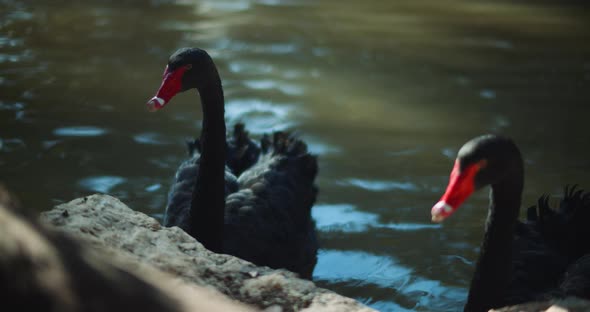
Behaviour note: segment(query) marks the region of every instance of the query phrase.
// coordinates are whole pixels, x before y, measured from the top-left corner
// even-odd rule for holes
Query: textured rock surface
[[[94,195],[70,201],[42,214],[41,220],[55,226],[76,237],[84,238],[89,244],[99,248],[109,247],[110,253],[116,253],[111,250],[125,250],[131,266],[134,261],[145,264],[150,264],[166,272],[198,285],[215,289],[228,296],[244,303],[273,311],[375,311],[353,300],[317,287],[312,282],[297,278],[294,274],[284,270],[274,270],[257,266],[232,256],[212,253],[191,237],[177,227],[167,228],[161,226],[157,220],[129,208],[116,198],[105,195]]]
[[[254,311],[254,309],[230,300],[216,291],[181,281],[150,266],[124,256],[114,249],[106,247],[92,248],[62,233],[47,228],[41,225],[23,209],[19,208],[16,200],[0,186],[0,292],[2,296],[3,305],[10,310],[27,311],[57,311],[61,312],[98,311],[188,312],[193,311]]]

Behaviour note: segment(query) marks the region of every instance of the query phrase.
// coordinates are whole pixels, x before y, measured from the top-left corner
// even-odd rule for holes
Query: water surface
[[[429,223],[429,210],[443,192],[457,149],[470,138],[491,131],[511,136],[519,144],[526,159],[525,205],[533,204],[542,193],[558,196],[563,186],[571,182],[590,189],[589,135],[587,122],[590,111],[590,15],[587,7],[565,1],[558,5],[532,1],[421,0],[417,1],[279,0],[87,1],[83,2],[0,0],[0,176],[21,198],[24,204],[40,211],[80,196],[101,192],[117,196],[134,209],[161,218],[173,172],[186,155],[183,141],[200,133],[201,111],[195,92],[180,94],[168,108],[154,115],[145,110],[145,101],[156,92],[168,55],[181,46],[198,46],[211,52],[222,76],[226,97],[226,120],[231,124],[243,120],[254,137],[270,130],[297,130],[320,159],[319,197],[313,213],[318,225],[322,247],[314,277],[316,283],[383,311],[457,311],[463,304],[481,237],[487,194],[481,191],[443,226]]]

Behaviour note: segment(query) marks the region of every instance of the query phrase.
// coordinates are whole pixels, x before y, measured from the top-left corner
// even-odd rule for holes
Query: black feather
[[[260,147],[249,139],[243,127],[234,127],[234,132],[228,141],[229,149],[225,176],[226,182],[226,194],[224,252],[261,265],[273,268],[284,268],[297,273],[306,278],[310,279],[317,260],[318,243],[315,230],[315,224],[311,216],[311,209],[316,199],[318,190],[314,183],[318,170],[316,157],[308,153],[306,144],[288,133],[280,132],[273,133],[273,139],[263,138]],[[184,161],[178,169],[170,191],[164,222],[166,226],[178,226],[188,231],[189,225],[189,216],[193,190],[199,169],[199,147],[190,149],[195,151],[190,159]]]

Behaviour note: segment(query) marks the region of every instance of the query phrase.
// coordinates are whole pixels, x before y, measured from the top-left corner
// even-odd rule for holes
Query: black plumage
[[[563,198],[557,207],[549,206],[549,196],[541,196],[537,205],[529,208],[524,222],[518,219],[524,180],[523,173],[523,161],[519,150],[512,140],[501,136],[489,135],[476,138],[466,143],[460,151],[456,164],[457,170],[455,184],[460,185],[470,168],[477,167],[475,175],[471,179],[465,178],[466,183],[472,183],[472,190],[491,184],[490,205],[484,236],[464,311],[487,311],[492,308],[538,300],[575,296],[590,299],[590,228],[586,223],[590,215],[590,194],[573,187],[566,187]],[[458,197],[453,198],[453,188],[457,189],[461,187],[450,186],[442,200],[447,202],[456,201]],[[436,214],[433,207],[433,220]]]
[[[289,133],[279,132],[263,136],[259,145],[250,139],[243,124],[235,125],[231,136],[226,140],[223,112],[223,93],[219,76],[211,58],[205,51],[193,48],[180,50],[171,56],[167,71],[171,75],[181,67],[184,72],[182,76],[182,91],[195,87],[199,92],[203,109],[203,127],[200,139],[188,143],[190,157],[179,166],[170,192],[164,220],[165,226],[179,226],[196,238],[211,250],[234,255],[259,265],[287,269],[310,279],[317,260],[318,245],[314,222],[311,216],[311,210],[319,189],[313,184],[318,171],[317,158],[308,152],[306,144]],[[155,98],[168,91],[159,92],[147,105],[158,106],[161,100]],[[164,81],[161,90],[166,87]]]

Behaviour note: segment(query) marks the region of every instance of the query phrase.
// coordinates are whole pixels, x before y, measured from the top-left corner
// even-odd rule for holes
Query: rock
[[[216,290],[235,300],[272,312],[307,311],[345,312],[360,311],[375,311],[353,300],[324,289],[316,287],[313,282],[297,278],[295,274],[284,270],[275,270],[265,267],[257,267],[251,263],[229,255],[217,254],[209,251],[193,238],[177,227],[168,228],[160,226],[157,220],[131,209],[116,198],[106,195],[94,195],[70,201],[42,214],[41,220],[58,228],[73,236],[85,239],[83,243],[99,250],[108,250],[109,257],[124,253],[129,265],[151,265],[163,271],[200,286]]]
[[[25,211],[19,208],[17,201],[4,190],[0,184],[0,292],[2,296],[2,305],[6,307],[18,307],[18,311],[57,311],[61,312],[88,311],[108,311],[112,312],[127,311],[157,312],[168,311],[176,312],[203,311],[254,311],[255,309],[233,301],[210,289],[181,281],[133,258],[122,255],[120,251],[108,247],[90,248],[65,234],[49,229],[39,224]],[[86,233],[100,233],[100,227],[88,226]],[[62,218],[68,218],[68,214],[62,213]]]
[[[161,227],[155,219],[130,209],[117,199],[106,195],[95,195],[75,200],[42,214],[41,220],[61,230],[56,231],[36,222],[29,214],[18,207],[18,202],[0,186],[0,292],[5,306],[18,306],[21,311],[135,311],[150,312],[227,311],[248,312],[262,308],[266,312],[304,311],[309,312],[362,312],[375,311],[351,299],[317,287],[310,281],[300,279],[288,271],[257,267],[250,263],[231,256],[212,253],[177,227],[169,228]],[[529,303],[493,310],[493,312],[575,312],[590,311],[590,301],[576,298]],[[238,303],[222,294],[242,302]]]

